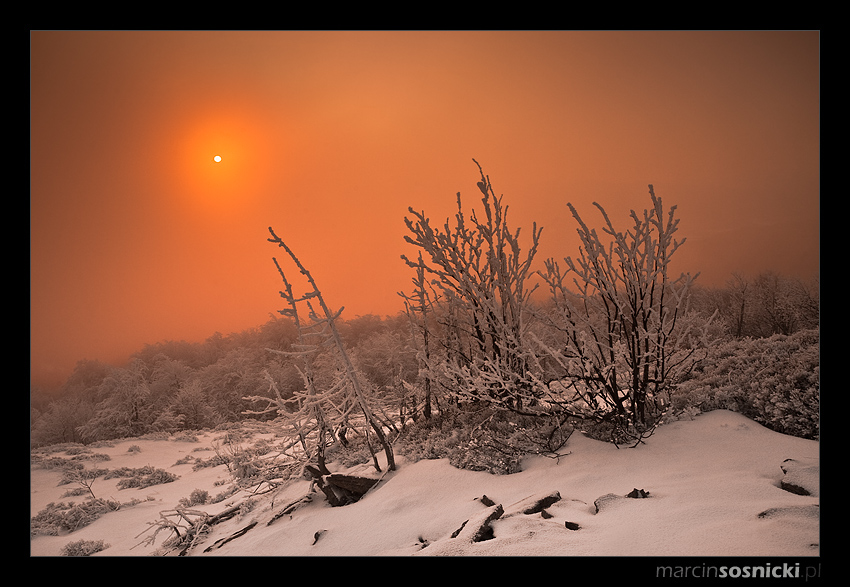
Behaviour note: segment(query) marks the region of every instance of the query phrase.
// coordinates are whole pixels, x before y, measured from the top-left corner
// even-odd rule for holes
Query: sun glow
[[[216,163],[221,162],[221,156],[217,155],[213,158]]]

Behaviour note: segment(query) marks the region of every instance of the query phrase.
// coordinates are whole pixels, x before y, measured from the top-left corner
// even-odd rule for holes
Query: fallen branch
[[[255,521],[240,530],[225,538],[217,540],[214,544],[204,550],[205,553],[219,548],[225,544],[243,535],[255,526],[256,526],[257,522]]]
[[[300,505],[304,503],[308,503],[312,501],[312,494],[307,494],[285,506],[281,511],[277,513],[267,522],[267,526],[269,526],[276,521],[282,517],[291,513]]]
[[[171,538],[166,540],[162,545],[171,548],[180,548],[179,556],[185,556],[188,552],[200,539],[204,535],[209,532],[211,526],[227,520],[237,515],[241,509],[241,504],[231,507],[215,515],[211,516],[204,511],[184,508],[177,508],[173,510],[167,510],[160,512],[160,517],[157,521],[148,523],[155,528],[153,535],[138,544],[153,544],[158,534],[164,530],[171,530],[175,535]],[[136,538],[147,532],[147,530],[139,534]]]

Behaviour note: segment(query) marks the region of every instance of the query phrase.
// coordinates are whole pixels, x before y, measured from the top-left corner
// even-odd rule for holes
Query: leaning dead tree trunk
[[[333,429],[330,418],[323,407],[323,403],[344,404],[343,400],[337,397],[340,392],[335,386],[326,391],[326,397],[322,398],[316,388],[315,377],[313,369],[313,358],[321,346],[310,340],[318,335],[301,322],[297,309],[297,304],[300,300],[295,297],[292,286],[276,259],[273,259],[284,284],[284,290],[279,293],[287,302],[289,307],[278,312],[292,319],[298,332],[298,343],[293,351],[269,349],[273,353],[301,359],[301,367],[296,365],[305,388],[289,399],[283,398],[273,377],[265,370],[264,374],[269,383],[273,397],[253,396],[244,398],[256,402],[266,402],[266,407],[262,410],[244,412],[251,414],[261,414],[275,411],[291,424],[296,440],[309,461],[315,453],[317,467],[321,475],[331,474],[326,465],[325,450],[334,437]]]
[[[337,356],[341,364],[346,384],[345,388],[349,393],[352,403],[356,405],[362,413],[368,425],[374,433],[385,454],[389,471],[396,469],[393,450],[380,421],[374,414],[368,402],[359,377],[350,359],[336,325],[335,321],[341,313],[342,309],[334,313],[328,307],[313,277],[294,253],[278,235],[269,227],[271,236],[268,240],[284,249],[309,284],[310,290],[300,298],[292,301],[305,301],[310,311],[310,316],[318,323],[323,324],[337,352]],[[312,300],[317,301],[321,309],[321,316],[317,315],[312,305]],[[378,461],[374,458],[374,465],[377,470],[381,471]],[[283,273],[275,258],[275,263],[283,277]]]

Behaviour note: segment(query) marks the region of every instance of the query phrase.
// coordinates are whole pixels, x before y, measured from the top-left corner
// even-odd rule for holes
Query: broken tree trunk
[[[325,495],[330,505],[335,507],[347,505],[357,501],[377,483],[379,479],[340,474],[322,475],[320,471],[315,467],[309,465],[304,468],[311,474],[316,485]]]

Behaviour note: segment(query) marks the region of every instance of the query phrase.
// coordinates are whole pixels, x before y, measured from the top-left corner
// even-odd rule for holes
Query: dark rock
[[[326,477],[327,481],[331,484],[349,491],[357,496],[361,496],[371,489],[375,485],[378,483],[378,479],[372,478],[338,474],[333,474]]]
[[[650,493],[644,490],[645,489],[640,489],[634,488],[630,493],[625,496],[631,498],[648,498]]]
[[[804,488],[789,482],[782,480],[780,483],[780,487],[784,490],[794,494],[805,496],[810,495],[810,492]]]
[[[481,503],[489,507],[496,505],[494,501],[491,500],[488,496],[484,495],[480,498]]]
[[[450,536],[452,539],[457,538],[458,535],[462,532],[469,520],[465,520],[458,529],[453,532]]]
[[[565,527],[570,530],[576,531],[580,529],[581,528],[579,524],[574,522],[566,521],[565,522]]]

